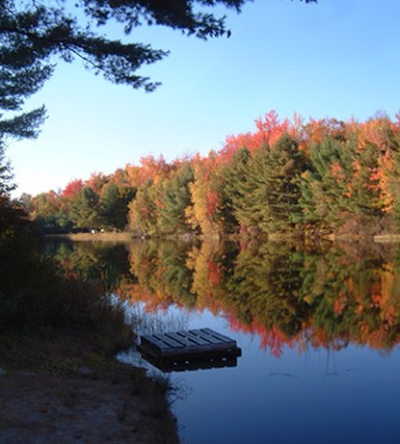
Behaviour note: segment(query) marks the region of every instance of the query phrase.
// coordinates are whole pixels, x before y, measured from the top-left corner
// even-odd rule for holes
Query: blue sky
[[[228,24],[232,32],[231,38],[214,39],[206,42],[163,28],[137,29],[132,36],[133,40],[151,43],[154,47],[171,51],[170,57],[143,69],[139,72],[163,83],[157,91],[150,94],[113,84],[85,70],[79,60],[72,64],[59,64],[53,77],[27,104],[27,109],[45,103],[49,115],[36,141],[9,142],[7,152],[12,164],[18,188],[15,195],[25,192],[35,195],[44,191],[61,189],[71,180],[78,178],[86,179],[94,172],[110,173],[129,163],[138,164],[142,156],[162,154],[168,161],[183,155],[199,152],[205,155],[212,149],[220,150],[227,136],[254,130],[254,120],[274,108],[282,118],[292,118],[294,111],[306,119],[330,117],[346,120],[353,117],[361,121],[373,116],[378,111],[384,111],[392,118],[400,109],[400,35],[398,31],[400,0],[319,0],[318,4],[307,5],[297,0],[256,0],[245,5],[241,14],[228,13]]]

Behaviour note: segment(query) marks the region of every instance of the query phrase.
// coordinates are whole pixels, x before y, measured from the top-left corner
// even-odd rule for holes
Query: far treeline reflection
[[[249,243],[205,242],[196,244],[167,241],[133,241],[125,244],[55,242],[46,244],[46,252],[55,255],[67,269],[89,279],[100,279],[106,292],[117,293],[122,300],[132,303],[143,302],[148,312],[163,309],[173,304],[189,310],[209,310],[226,318],[233,330],[259,335],[263,348],[278,357],[286,346],[302,351],[309,347],[344,348],[351,343],[390,352],[400,341],[400,245],[328,244],[316,248],[282,243]]]

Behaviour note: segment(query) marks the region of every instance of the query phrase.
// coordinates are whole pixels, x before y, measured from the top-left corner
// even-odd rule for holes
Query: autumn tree
[[[73,199],[81,192],[85,185],[82,179],[75,179],[71,181],[64,187],[64,188],[61,193],[61,197],[71,200]]]
[[[148,180],[143,186],[138,189],[134,198],[129,205],[129,229],[137,236],[155,236],[159,235],[159,220],[161,208],[156,204],[160,203],[159,196],[161,189],[150,180]]]
[[[40,230],[45,233],[50,233],[54,234],[62,231],[62,225],[60,222],[61,211],[59,197],[55,191],[50,191],[46,193],[41,193],[37,195],[32,199],[31,206],[30,216]]]
[[[90,177],[86,182],[85,185],[89,186],[95,192],[100,195],[104,186],[109,182],[110,178],[106,175],[100,172],[96,173],[92,173]]]
[[[191,205],[185,209],[186,216],[190,225],[195,232],[200,232],[206,236],[219,236],[222,232],[223,221],[221,218],[221,201],[214,178],[215,174],[215,169],[217,165],[217,158],[216,153],[210,153],[209,157],[202,159],[198,156],[194,159],[193,164],[194,180],[189,185],[191,197]]]

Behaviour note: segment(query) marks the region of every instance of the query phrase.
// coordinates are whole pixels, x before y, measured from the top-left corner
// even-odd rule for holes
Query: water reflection
[[[108,291],[117,293],[123,302],[132,306],[140,302],[147,312],[163,312],[174,306],[188,313],[196,311],[201,313],[206,310],[227,320],[232,331],[259,336],[261,347],[275,356],[281,356],[285,347],[294,348],[301,353],[311,347],[339,350],[351,344],[365,345],[388,353],[400,340],[400,309],[399,250],[386,246],[367,248],[359,245],[327,245],[314,247],[280,243],[246,244],[210,242],[195,245],[183,242],[138,241],[111,247],[103,243],[60,243],[47,245],[47,250],[64,262],[65,267],[90,279],[100,279]],[[153,329],[167,329],[164,318]],[[148,332],[149,327],[142,325],[139,330]]]
[[[183,444],[199,444],[214,442],[220,444],[264,443],[283,444],[329,444],[362,442],[366,444],[398,444],[400,432],[400,356],[398,344],[400,331],[399,250],[397,246],[331,244],[314,246],[279,243],[245,244],[211,242],[200,244],[145,241],[116,246],[82,244],[51,246],[52,250],[71,272],[77,272],[88,278],[100,280],[105,276],[104,290],[117,295],[125,304],[127,315],[134,319],[139,334],[209,327],[235,339],[243,352],[236,366],[171,374],[171,378],[181,396],[174,404]],[[146,365],[134,349],[119,358],[141,365]],[[160,371],[149,366],[153,373]]]

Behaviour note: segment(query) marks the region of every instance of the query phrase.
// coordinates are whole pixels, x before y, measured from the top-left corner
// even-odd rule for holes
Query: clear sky
[[[12,164],[18,188],[15,195],[25,192],[35,195],[44,191],[62,189],[71,179],[88,179],[93,172],[111,173],[129,163],[138,164],[142,156],[163,154],[168,161],[180,156],[199,152],[205,155],[212,149],[222,149],[226,136],[254,130],[254,120],[274,108],[282,118],[292,116],[295,111],[306,119],[330,117],[346,120],[353,117],[361,121],[373,116],[378,111],[384,111],[392,118],[400,109],[400,0],[319,0],[318,4],[306,4],[296,0],[256,0],[245,5],[241,14],[228,13],[228,25],[232,32],[231,38],[212,39],[205,42],[167,29],[153,28],[136,30],[132,38],[172,52],[169,57],[139,72],[163,83],[155,93],[148,93],[113,84],[85,70],[79,60],[72,64],[59,64],[53,77],[28,103],[27,110],[44,103],[48,111],[48,118],[43,126],[41,135],[34,141],[10,142],[6,152]]]

